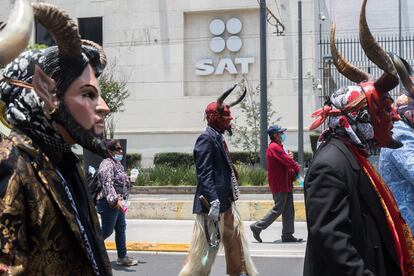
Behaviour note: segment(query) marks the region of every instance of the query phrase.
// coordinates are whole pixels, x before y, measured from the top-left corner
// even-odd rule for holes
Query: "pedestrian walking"
[[[115,229],[115,239],[118,257],[116,263],[122,266],[133,266],[138,264],[137,260],[127,255],[126,242],[126,221],[125,214],[128,209],[128,198],[131,187],[131,185],[128,177],[121,162],[123,158],[123,151],[118,139],[106,140],[108,151],[108,157],[101,162],[97,174],[99,182],[102,188],[97,197],[97,211],[101,218],[103,240],[104,240],[110,236]]]
[[[233,164],[223,135],[225,131],[231,131],[231,123],[232,118],[230,108],[242,100],[246,94],[246,90],[238,100],[228,105],[224,104],[224,100],[236,86],[228,90],[215,102],[210,103],[205,110],[205,115],[208,125],[205,131],[198,137],[194,149],[194,156],[198,183],[194,199],[193,212],[196,218],[188,257],[184,266],[179,274],[181,276],[205,276],[209,275],[221,242],[222,240],[224,246],[228,276],[246,275],[253,276],[257,274],[256,269],[249,255],[246,239],[244,235],[242,222],[235,203],[239,196],[237,173]]]
[[[267,131],[268,134],[271,141],[266,151],[267,169],[268,181],[274,202],[274,207],[260,220],[250,225],[253,236],[258,242],[262,242],[260,235],[261,232],[267,228],[282,214],[282,233],[281,238],[282,242],[302,242],[303,238],[297,238],[293,236],[294,230],[294,226],[295,214],[293,198],[293,183],[298,177],[300,168],[293,158],[293,153],[284,149],[283,143],[286,139],[285,128],[283,128],[279,125],[272,125]]]

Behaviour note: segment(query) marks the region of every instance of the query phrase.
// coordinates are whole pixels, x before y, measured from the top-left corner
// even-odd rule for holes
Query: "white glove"
[[[217,199],[210,202],[210,209],[208,215],[208,219],[216,222],[217,221],[218,221],[220,209],[220,201]]]

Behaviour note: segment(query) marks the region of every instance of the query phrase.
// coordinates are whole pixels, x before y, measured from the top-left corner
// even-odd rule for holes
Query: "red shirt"
[[[269,145],[266,152],[267,164],[267,172],[270,189],[273,193],[292,192],[293,184],[292,184],[295,179],[295,175],[299,173],[299,166],[285,151],[282,144],[272,141]]]

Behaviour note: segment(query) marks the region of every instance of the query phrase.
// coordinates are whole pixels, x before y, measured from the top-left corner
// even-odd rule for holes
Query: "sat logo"
[[[227,48],[228,51],[235,53],[239,52],[242,46],[242,41],[238,35],[242,29],[242,22],[237,18],[231,18],[226,23],[219,19],[215,19],[211,21],[209,28],[210,32],[215,36],[210,41],[210,50],[215,53],[220,53]],[[230,58],[220,58],[215,69],[212,58],[206,58],[198,60],[195,65],[196,68],[195,73],[202,76],[210,75],[214,73],[214,75],[222,75],[226,69],[231,74],[239,74],[236,65],[240,65],[240,73],[245,74],[249,73],[249,64],[254,64],[254,57],[238,57],[233,60]],[[231,35],[225,40],[222,36],[225,32],[226,31]]]

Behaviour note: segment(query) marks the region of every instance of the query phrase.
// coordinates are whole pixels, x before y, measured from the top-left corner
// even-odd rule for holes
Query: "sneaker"
[[[138,260],[135,259],[128,256],[126,256],[122,258],[118,258],[116,264],[122,266],[133,266],[138,265]]]
[[[283,237],[282,238],[282,242],[298,243],[303,241],[303,239],[301,238],[297,238],[292,235],[291,236]]]
[[[262,243],[262,239],[260,238],[260,234],[261,230],[258,230],[253,223],[252,225],[251,223],[250,228],[253,234],[253,236],[257,242],[258,241],[260,243]]]

